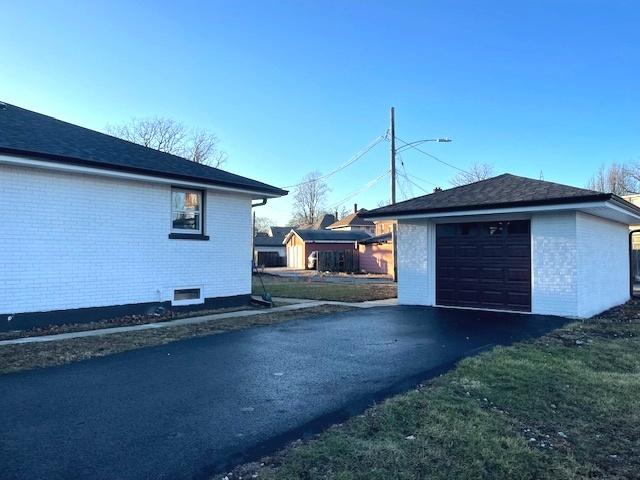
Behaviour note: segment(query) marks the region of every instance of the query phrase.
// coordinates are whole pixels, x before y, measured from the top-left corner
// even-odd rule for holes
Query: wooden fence
[[[317,269],[320,271],[341,272],[352,273],[359,272],[359,254],[357,250],[351,249],[350,250],[332,251],[318,251]]]
[[[266,267],[281,267],[286,266],[286,258],[279,256],[278,252],[258,251],[256,253],[256,257],[255,262],[256,266],[263,268]]]

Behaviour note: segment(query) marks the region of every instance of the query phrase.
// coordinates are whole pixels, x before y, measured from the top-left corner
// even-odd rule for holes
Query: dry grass
[[[145,347],[160,345],[188,338],[218,334],[229,331],[280,323],[350,310],[352,308],[336,305],[323,305],[296,310],[266,313],[256,315],[223,319],[198,324],[177,326],[162,328],[48,342],[0,346],[0,375],[23,370],[53,366]]]
[[[263,275],[262,279],[267,292],[274,297],[282,297],[333,301],[356,302],[393,298],[397,297],[397,286],[393,283],[335,283],[306,279],[298,279]],[[263,290],[259,278],[253,277],[253,291],[254,295],[262,294]]]

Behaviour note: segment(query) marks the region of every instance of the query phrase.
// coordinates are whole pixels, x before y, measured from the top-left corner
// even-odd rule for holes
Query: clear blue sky
[[[310,170],[330,171],[387,129],[389,106],[397,107],[397,135],[408,140],[450,135],[452,144],[425,144],[426,150],[464,169],[474,162],[492,163],[497,173],[508,172],[537,178],[542,170],[546,179],[582,186],[601,163],[640,161],[640,3],[633,1],[546,0],[516,1],[272,1],[180,2],[140,1],[42,2],[1,0],[2,24],[0,31],[0,99],[97,130],[133,117],[162,115],[217,132],[230,156],[228,170],[282,186],[294,183]],[[383,143],[358,162],[331,179],[331,205],[388,169],[388,144]],[[456,171],[416,153],[407,152],[403,157],[408,172],[446,188]],[[388,197],[388,183],[383,181],[353,200],[369,209]],[[290,199],[282,199],[259,211],[282,223],[289,218]],[[414,185],[413,195],[423,193]]]

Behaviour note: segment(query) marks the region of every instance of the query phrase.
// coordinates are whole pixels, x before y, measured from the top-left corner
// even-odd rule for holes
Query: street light
[[[390,163],[391,191],[391,203],[392,205],[396,203],[396,154],[408,148],[416,148],[416,145],[428,142],[450,143],[451,139],[447,137],[426,139],[418,140],[413,142],[407,143],[403,141],[404,145],[396,149],[395,140],[396,142],[395,129],[395,109],[391,106],[390,113],[390,126],[389,130],[390,138]],[[397,281],[397,246],[396,223],[393,221],[392,228],[393,256],[393,277],[394,281]]]
[[[408,143],[396,149],[396,153],[423,143],[430,142],[447,143],[451,143],[452,141],[450,138],[446,137],[441,137],[443,138],[427,139],[423,139]]]

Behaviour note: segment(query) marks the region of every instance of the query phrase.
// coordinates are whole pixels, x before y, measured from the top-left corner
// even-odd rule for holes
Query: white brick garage
[[[448,223],[483,222],[507,222],[513,220],[530,220],[530,276],[531,312],[585,318],[624,302],[630,297],[629,250],[628,225],[640,217],[640,210],[616,197],[580,189],[508,175],[430,195],[373,211],[370,215],[376,218],[395,218],[397,222],[398,290],[399,304],[438,305],[436,290],[438,280],[436,272],[437,225]],[[508,196],[512,191],[520,196],[527,188],[535,192],[541,191],[546,198],[518,202]],[[428,198],[447,192],[454,192],[442,200],[449,207],[440,207],[438,203]],[[467,204],[468,200],[477,197],[486,202],[487,208],[481,208],[477,204]],[[461,203],[460,207],[454,206],[458,198]],[[503,199],[502,206],[496,199]],[[396,213],[390,214],[392,207]]]

